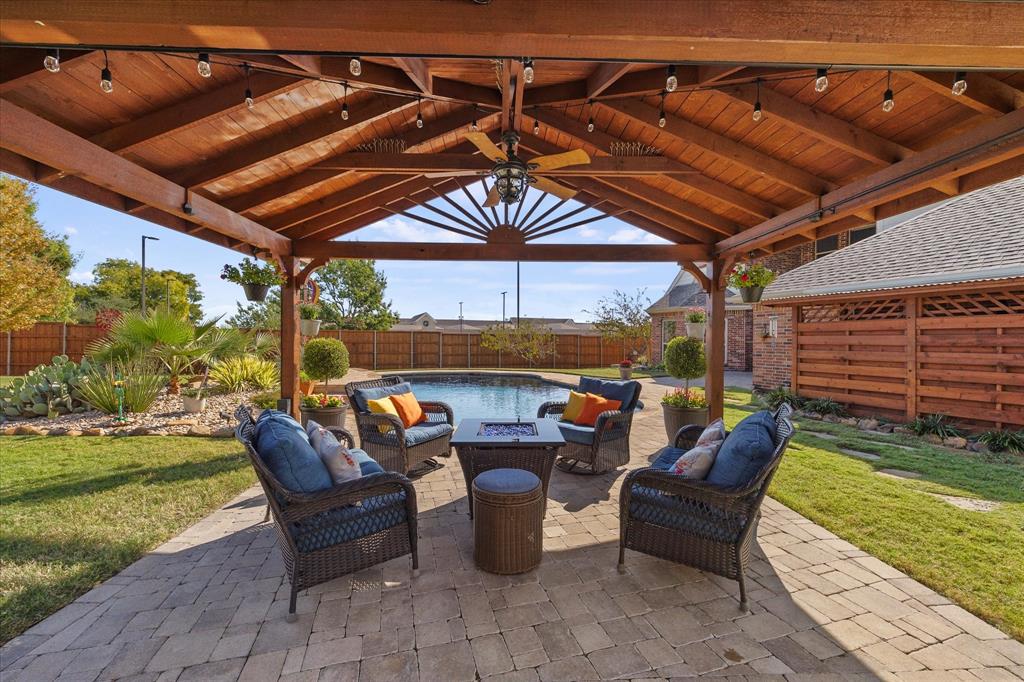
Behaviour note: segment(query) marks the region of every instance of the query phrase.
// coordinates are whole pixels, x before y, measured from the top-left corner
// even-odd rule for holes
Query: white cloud
[[[74,235],[78,234],[78,229],[73,226],[68,226],[64,228],[64,230],[65,234],[70,235]]]
[[[601,231],[592,227],[584,226],[576,230],[576,235],[581,238],[586,239],[592,239],[597,237],[601,235]]]
[[[662,244],[669,243],[668,241],[651,233],[632,227],[622,228],[617,230],[609,236],[608,241],[614,243],[631,243]]]
[[[466,242],[471,241],[467,237],[400,217],[391,217],[356,231],[362,237],[372,236],[373,240],[407,242]]]
[[[69,278],[73,282],[81,284],[91,284],[95,279],[91,271],[74,271],[70,273]]]

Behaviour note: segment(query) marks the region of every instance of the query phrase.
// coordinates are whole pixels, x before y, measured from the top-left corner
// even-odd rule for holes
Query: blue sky
[[[244,300],[240,288],[218,279],[222,264],[240,260],[239,253],[37,185],[38,217],[49,233],[68,235],[72,250],[82,257],[72,276],[77,282],[88,282],[93,265],[107,258],[140,259],[140,237],[144,234],[161,239],[147,244],[147,265],[157,269],[173,269],[195,274],[204,295],[203,308],[207,316],[234,312],[236,301]],[[507,315],[515,315],[515,263],[493,262],[444,262],[378,261],[378,267],[388,275],[388,296],[402,317],[426,311],[437,317],[458,317],[459,301],[463,301],[465,318],[496,319],[501,315],[501,291],[508,290]],[[585,321],[598,300],[618,289],[631,292],[643,287],[651,301],[660,296],[677,272],[677,267],[667,263],[522,263],[521,268],[522,315],[526,316],[569,317]],[[611,217],[540,240],[549,243],[665,243],[660,239]],[[396,216],[353,233],[348,238],[370,241],[472,241],[404,216]],[[589,211],[571,218],[572,222],[593,213]],[[422,215],[437,217],[419,208]]]

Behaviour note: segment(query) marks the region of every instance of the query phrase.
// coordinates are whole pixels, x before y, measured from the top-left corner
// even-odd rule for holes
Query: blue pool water
[[[453,408],[455,419],[502,417],[534,418],[541,403],[551,401],[566,401],[568,397],[568,388],[536,377],[480,374],[433,374],[425,375],[403,374],[403,378],[411,383],[414,392],[418,400],[446,402]]]

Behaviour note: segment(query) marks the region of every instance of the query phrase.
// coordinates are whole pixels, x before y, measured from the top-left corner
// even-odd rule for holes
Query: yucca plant
[[[947,415],[940,413],[922,415],[914,419],[909,425],[917,436],[933,435],[939,437],[942,441],[950,438],[963,436],[964,432],[958,427],[950,421]]]
[[[83,379],[79,389],[82,398],[93,407],[108,414],[118,414],[118,398],[115,382],[120,380],[124,391],[123,400],[123,410],[127,413],[141,413],[146,411],[153,403],[168,379],[161,366],[153,360],[137,359],[114,360],[104,365],[93,365],[88,373]]]
[[[984,432],[978,436],[978,441],[994,452],[1008,452],[1014,454],[1024,454],[1024,430],[1013,431],[1007,430],[996,430]]]
[[[223,360],[213,365],[210,370],[210,378],[234,393],[248,387],[264,390],[274,387],[278,382],[278,369],[276,363],[251,355],[244,355]]]
[[[761,396],[764,403],[769,409],[774,410],[778,409],[783,404],[788,404],[794,408],[799,408],[804,402],[804,400],[784,386],[780,386],[776,388],[766,392]]]
[[[823,397],[808,400],[803,403],[803,408],[809,412],[817,413],[824,416],[828,415],[838,417],[842,417],[847,415],[847,410],[842,404],[830,397]]]

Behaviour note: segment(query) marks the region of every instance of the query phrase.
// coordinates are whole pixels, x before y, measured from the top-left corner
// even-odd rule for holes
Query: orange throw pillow
[[[618,410],[621,405],[621,401],[607,399],[601,396],[587,392],[583,409],[578,417],[574,420],[573,424],[584,426],[595,426],[597,418],[602,412],[614,410]]]
[[[389,396],[404,426],[408,428],[412,426],[423,422],[427,419],[426,415],[412,392],[396,394]]]

